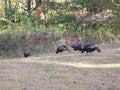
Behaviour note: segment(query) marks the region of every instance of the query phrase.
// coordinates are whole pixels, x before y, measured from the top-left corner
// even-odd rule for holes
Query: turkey
[[[32,52],[28,50],[24,51],[24,56],[25,58],[31,56],[32,54]]]
[[[97,44],[92,43],[89,43],[85,44],[81,52],[82,53],[87,52],[85,53],[90,53],[96,50],[96,51],[101,52],[101,51],[98,46]]]
[[[61,53],[64,51],[66,51],[66,50],[70,52],[70,51],[67,47],[66,45],[60,45],[62,46],[58,46],[56,52],[56,54]]]
[[[82,51],[84,45],[79,43],[74,43],[76,44],[72,44],[71,46],[74,51],[79,51],[77,50]]]

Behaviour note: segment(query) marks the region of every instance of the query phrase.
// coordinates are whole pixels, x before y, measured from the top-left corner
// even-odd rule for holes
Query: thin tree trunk
[[[4,0],[5,6],[5,10],[7,7],[7,0]]]
[[[11,0],[8,0],[9,8],[11,8],[12,7]]]
[[[31,9],[31,0],[27,0],[27,9],[29,13]]]
[[[4,0],[5,6],[4,5],[5,9],[4,7],[5,18],[7,15],[6,13],[7,9],[7,0]]]
[[[36,7],[40,6],[42,3],[42,1],[40,0],[35,0],[36,3]]]

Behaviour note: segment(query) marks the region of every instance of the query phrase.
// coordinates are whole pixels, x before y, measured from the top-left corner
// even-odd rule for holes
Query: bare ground
[[[37,57],[33,56],[29,58],[7,59],[1,60],[0,63],[0,90],[120,90],[120,47],[112,48],[110,48],[106,46],[108,48],[102,48],[102,52],[100,53],[94,52],[86,56],[85,54],[82,55],[78,52],[73,52],[71,53],[65,52],[61,54],[57,55],[53,53],[46,54],[44,55],[40,55]]]

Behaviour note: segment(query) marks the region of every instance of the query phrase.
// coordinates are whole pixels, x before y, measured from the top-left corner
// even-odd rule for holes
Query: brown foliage
[[[37,7],[36,10],[36,11],[37,12],[33,13],[33,17],[37,18],[35,19],[40,19],[41,18],[40,14],[42,13],[42,8],[41,7]]]
[[[74,42],[75,43],[79,42],[80,41],[81,41],[80,37],[78,33],[74,33],[70,35],[67,35],[63,38],[65,38],[65,44],[68,45],[69,45]]]

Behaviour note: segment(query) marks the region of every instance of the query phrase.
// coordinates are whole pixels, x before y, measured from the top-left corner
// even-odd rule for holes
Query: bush
[[[0,56],[4,58],[7,57],[19,57],[23,56],[23,51],[28,49],[29,50],[33,52],[34,53],[39,53],[54,52],[57,38],[49,29],[49,31],[47,30],[43,30],[46,28],[39,28],[39,30],[33,30],[31,29],[30,31],[30,27],[25,28],[20,26],[15,26],[13,30],[13,27],[9,27],[6,31],[1,31],[0,36]]]
[[[1,30],[6,29],[8,24],[9,24],[9,20],[8,22],[7,20],[3,18],[1,19],[0,20],[0,28]]]

